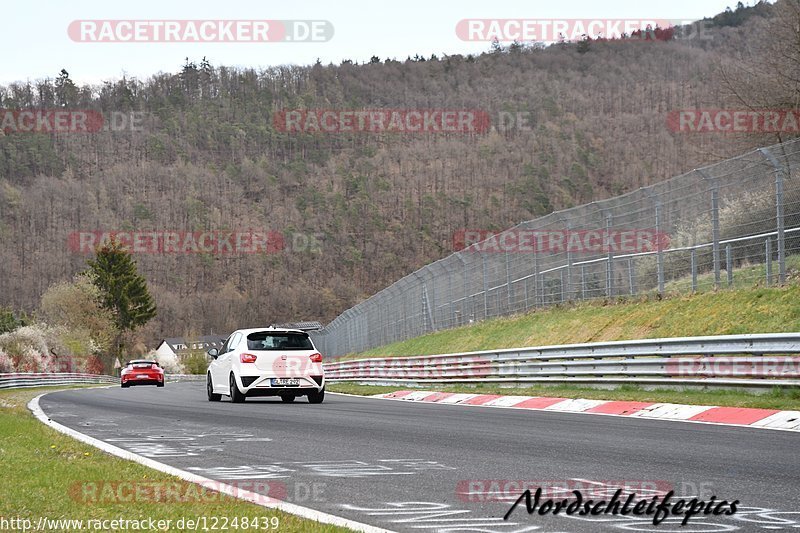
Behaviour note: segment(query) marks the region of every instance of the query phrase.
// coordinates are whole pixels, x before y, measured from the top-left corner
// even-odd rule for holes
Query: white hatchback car
[[[222,395],[228,395],[234,403],[243,402],[246,397],[265,396],[280,396],[284,402],[293,402],[297,396],[307,396],[309,403],[323,403],[325,384],[321,355],[306,332],[301,330],[269,327],[237,330],[230,335],[219,351],[212,349],[207,352],[213,359],[209,366],[207,374],[207,393],[209,401],[219,401]]]

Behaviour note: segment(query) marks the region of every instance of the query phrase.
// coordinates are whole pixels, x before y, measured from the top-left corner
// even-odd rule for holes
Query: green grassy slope
[[[531,346],[648,338],[711,335],[800,331],[800,285],[794,283],[787,286],[773,288],[757,287],[669,297],[661,300],[652,296],[635,299],[612,301],[597,301],[557,307],[517,316],[489,320],[469,326],[438,332],[373,349],[347,358],[402,356],[446,353]]]

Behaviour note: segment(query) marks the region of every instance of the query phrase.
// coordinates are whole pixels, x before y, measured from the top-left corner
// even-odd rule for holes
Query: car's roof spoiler
[[[305,321],[307,322],[286,323],[276,324],[272,324],[271,327],[278,329],[291,329],[305,331],[317,331],[323,329],[322,323],[315,321]]]

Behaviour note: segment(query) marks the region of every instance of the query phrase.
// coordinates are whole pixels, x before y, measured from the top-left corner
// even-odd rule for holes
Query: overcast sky
[[[262,67],[284,64],[312,64],[319,58],[324,63],[340,63],[344,58],[363,63],[374,55],[401,59],[418,54],[428,57],[432,54],[479,53],[488,49],[489,43],[463,41],[456,34],[456,24],[463,19],[667,19],[694,20],[713,15],[736,3],[732,0],[676,0],[651,2],[639,0],[460,0],[456,1],[404,0],[394,2],[333,0],[198,0],[186,1],[164,0],[138,0],[119,2],[104,0],[40,0],[32,3],[18,0],[4,5],[4,24],[0,39],[4,51],[0,83],[54,77],[64,67],[78,83],[95,83],[128,75],[145,79],[156,72],[177,72],[186,57],[199,62],[204,55],[215,65]],[[212,43],[98,43],[76,42],[67,34],[68,27],[75,20],[325,20],[332,25],[334,36],[326,42]]]

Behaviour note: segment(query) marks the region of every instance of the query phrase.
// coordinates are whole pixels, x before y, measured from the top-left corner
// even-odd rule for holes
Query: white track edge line
[[[171,475],[192,483],[201,484],[213,484],[216,491],[269,509],[274,509],[321,523],[344,527],[365,533],[393,533],[392,531],[290,503],[282,502],[263,502],[264,495],[240,489],[230,485],[176,468],[107,443],[51,420],[44,412],[39,404],[39,399],[48,394],[62,391],[52,391],[38,395],[27,404],[28,408],[37,419],[46,425],[58,431],[112,455],[141,464],[152,469]]]
[[[379,400],[383,400],[403,402],[404,401],[409,404],[428,405],[438,405],[456,407],[491,408],[494,409],[510,409],[524,411],[535,411],[556,414],[603,416],[607,416],[628,419],[647,421],[658,421],[697,424],[716,426],[723,426],[741,428],[748,428],[756,430],[763,430],[780,431],[794,433],[800,432],[800,429],[793,429],[747,425],[745,424],[722,423],[692,420],[686,420],[662,418],[640,417],[633,417],[629,415],[624,415],[608,413],[592,413],[583,411],[556,411],[539,408],[516,407],[512,406],[475,405],[463,403],[464,404],[448,404],[436,402],[414,401],[405,400],[402,398],[382,398],[378,396],[369,396],[345,393],[330,392],[326,391],[329,394],[333,394]],[[432,391],[431,394],[435,393],[437,391]]]

